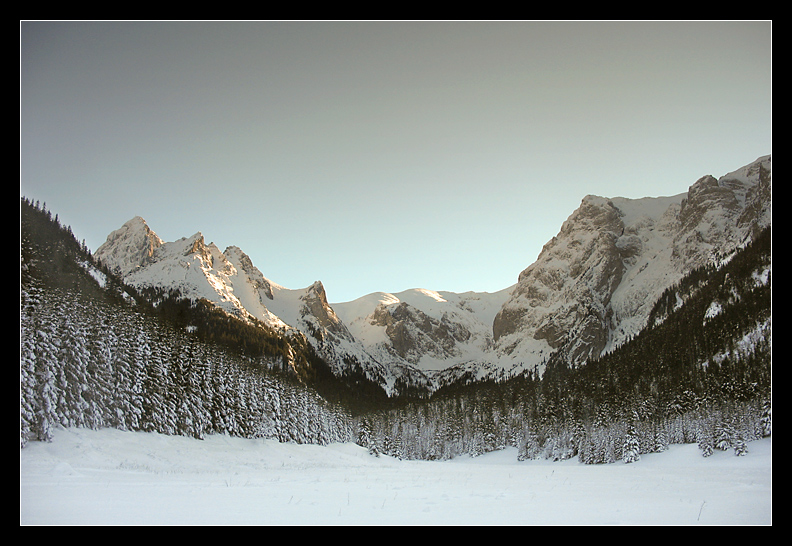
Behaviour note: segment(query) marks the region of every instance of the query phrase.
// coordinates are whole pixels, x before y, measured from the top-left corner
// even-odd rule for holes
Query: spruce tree
[[[738,434],[738,435],[734,437],[732,445],[734,450],[734,454],[737,456],[742,456],[746,455],[748,451],[746,443],[742,436]]]
[[[622,452],[622,459],[624,463],[631,463],[640,460],[640,452],[638,436],[634,422],[631,421],[628,427],[627,433],[624,442]]]
[[[703,420],[699,425],[697,432],[697,445],[702,454],[703,457],[708,457],[712,455],[714,450],[714,438],[707,420]]]
[[[669,446],[667,435],[664,427],[662,423],[658,423],[655,428],[654,441],[654,452],[662,452],[667,450]]]
[[[724,451],[730,449],[732,445],[734,432],[731,424],[722,419],[716,426],[714,442],[717,449]]]
[[[762,409],[761,420],[761,429],[762,437],[768,437],[771,435],[772,427],[772,420],[771,418],[772,414],[771,405],[769,399],[763,403]]]

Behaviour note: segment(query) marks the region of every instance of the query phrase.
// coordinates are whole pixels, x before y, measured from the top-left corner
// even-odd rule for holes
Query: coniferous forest
[[[211,433],[301,443],[356,442],[373,452],[409,459],[446,459],[462,454],[477,455],[508,446],[518,447],[519,458],[579,459],[583,463],[631,462],[674,443],[697,443],[704,457],[721,448],[744,455],[751,441],[771,434],[771,231],[767,229],[721,267],[709,266],[692,272],[658,299],[645,330],[613,352],[573,369],[558,352],[547,362],[544,373],[447,386],[435,392],[391,399],[360,372],[336,378],[303,337],[281,334],[221,313],[206,302],[185,301],[178,294],[133,290],[96,263],[87,247],[46,206],[22,197],[20,213],[20,446],[32,441],[49,441],[54,427],[114,428],[203,438]]]

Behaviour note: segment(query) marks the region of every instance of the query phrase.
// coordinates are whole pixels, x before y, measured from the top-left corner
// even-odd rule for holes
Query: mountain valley
[[[577,459],[585,464],[637,461],[642,453],[664,452],[670,444],[695,443],[706,458],[716,449],[745,455],[747,442],[771,435],[772,363],[772,288],[771,168],[769,155],[718,179],[706,175],[678,196],[632,200],[587,196],[515,284],[495,293],[456,293],[424,289],[373,293],[352,301],[330,304],[321,281],[302,289],[288,289],[264,277],[244,252],[233,245],[222,252],[200,234],[170,242],[162,241],[140,217],[130,220],[93,253],[40,204],[21,198],[21,443],[52,440],[55,428],[109,428],[202,438],[214,434],[311,444],[354,442],[376,455],[431,460],[516,448],[518,459]]]
[[[661,294],[695,269],[727,258],[771,224],[771,159],[768,155],[717,179],[707,174],[691,185],[686,192],[673,196],[635,199],[586,196],[534,262],[517,276],[516,284],[494,293],[453,293],[419,288],[398,293],[375,292],[353,301],[330,304],[320,280],[303,289],[288,289],[266,278],[241,249],[232,245],[223,252],[200,233],[172,242],[163,242],[141,217],[134,218],[109,235],[95,253],[96,258],[133,287],[155,287],[178,292],[185,299],[206,301],[243,320],[255,319],[278,331],[302,334],[336,373],[342,374],[351,361],[391,395],[399,394],[399,384],[431,392],[454,382],[508,377],[531,371],[541,373],[552,354],[563,353],[571,366],[604,355],[643,330],[653,306]]]

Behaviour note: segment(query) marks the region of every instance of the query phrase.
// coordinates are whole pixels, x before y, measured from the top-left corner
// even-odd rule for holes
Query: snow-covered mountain
[[[492,324],[495,316],[510,295],[512,286],[494,293],[478,292],[459,293],[414,289],[393,294],[383,292],[373,293],[353,301],[334,305],[339,317],[347,324],[349,330],[373,358],[387,366],[418,370],[426,376],[430,386],[453,380],[464,374],[480,377],[490,369],[494,363]]]
[[[425,388],[432,388],[431,372],[457,364],[480,361],[492,345],[491,321],[508,295],[508,289],[494,294],[474,293],[459,294],[412,290],[395,295],[382,293],[372,294],[348,303],[329,305],[322,282],[318,281],[303,289],[288,289],[264,277],[244,252],[234,245],[222,252],[212,243],[206,244],[201,232],[172,242],[163,242],[140,217],[134,217],[108,236],[107,241],[98,248],[95,255],[103,264],[122,276],[127,284],[138,288],[149,287],[177,291],[184,297],[195,300],[207,300],[229,313],[243,319],[254,318],[285,334],[299,333],[307,337],[318,353],[339,373],[353,365],[391,392],[398,385]]]
[[[221,252],[213,243],[206,244],[201,233],[172,242],[164,242],[137,216],[112,233],[94,255],[121,275],[128,284],[178,290],[185,298],[204,299],[243,319],[252,317],[287,334],[301,333],[338,373],[354,366],[392,393],[407,386],[431,389],[459,378],[479,378],[538,367],[554,351],[562,350],[577,362],[611,349],[642,329],[657,297],[691,270],[711,260],[725,258],[771,220],[771,158],[767,156],[719,179],[705,175],[685,192],[671,197],[634,199],[587,196],[542,251],[536,262],[520,273],[516,284],[494,293],[457,293],[415,289],[394,294],[377,292],[350,302],[329,305],[321,281],[303,289],[288,289],[265,278],[241,249],[232,246]]]
[[[382,384],[390,383],[386,369],[369,359],[365,351],[350,333],[328,303],[323,285],[318,281],[305,289],[288,289],[266,278],[253,264],[249,256],[236,246],[230,246],[222,253],[214,243],[207,244],[201,232],[172,242],[163,242],[140,217],[135,217],[110,234],[107,239],[96,251],[95,256],[106,266],[123,277],[126,283],[137,288],[151,287],[177,292],[184,298],[208,301],[225,311],[244,320],[255,319],[285,335],[304,334],[309,338],[319,354],[338,371],[345,359],[359,362],[371,378]]]
[[[582,361],[610,350],[641,330],[653,305],[661,293],[692,270],[714,260],[723,260],[748,241],[753,234],[771,224],[771,157],[765,156],[738,170],[716,179],[709,175],[701,178],[684,193],[670,197],[633,199],[587,196],[563,225],[558,235],[545,245],[536,262],[520,273],[515,290],[493,321],[494,349],[504,361],[537,365],[550,351],[565,350],[572,361]]]

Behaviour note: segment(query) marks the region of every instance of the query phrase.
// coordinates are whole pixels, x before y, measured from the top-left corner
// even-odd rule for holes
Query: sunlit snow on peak
[[[438,302],[447,302],[447,300],[442,297],[438,292],[430,290],[422,289],[416,289],[416,292],[427,296],[433,299]]]

